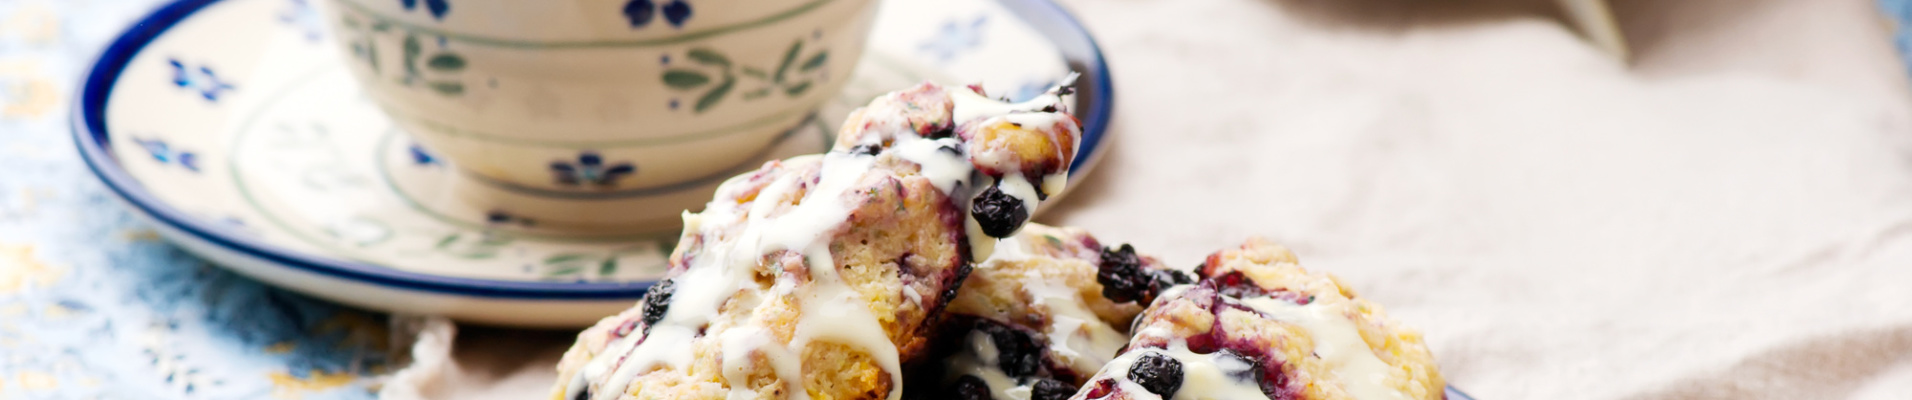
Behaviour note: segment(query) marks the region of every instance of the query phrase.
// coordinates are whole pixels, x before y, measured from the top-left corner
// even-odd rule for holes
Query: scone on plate
[[[1444,398],[1444,382],[1420,334],[1387,317],[1381,307],[1364,299],[1330,275],[1303,270],[1286,248],[1255,238],[1238,247],[1211,255],[1198,270],[1201,282],[1168,288],[1141,316],[1126,350],[1098,372],[1074,399],[1284,399],[1428,400]]]
[[[1168,268],[1154,257],[1139,255],[1128,245],[1105,245],[1081,229],[1028,224],[1015,237],[1001,241],[991,258],[977,265],[950,304],[934,342],[932,356],[912,367],[907,396],[913,399],[1063,399],[1075,393],[1079,385],[1111,359],[1128,342],[1130,322],[1157,293],[1170,286],[1193,282],[1191,273]]]
[[[549,396],[554,399],[896,399],[902,390],[901,366],[922,355],[931,324],[978,259],[987,258],[997,238],[1009,236],[1023,225],[1040,200],[1061,189],[1080,137],[1077,120],[1068,114],[1058,90],[1016,105],[988,99],[976,89],[925,84],[878,98],[849,118],[830,153],[767,163],[762,169],[725,181],[702,213],[685,215],[685,228],[667,274],[636,307],[585,330],[559,364],[560,377]]]

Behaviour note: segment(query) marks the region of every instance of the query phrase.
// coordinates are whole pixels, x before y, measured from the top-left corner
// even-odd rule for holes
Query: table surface
[[[1434,3],[1403,0],[1068,0],[1108,52],[1120,96],[1111,155],[1045,222],[1084,227],[1182,264],[1256,234],[1293,246],[1307,266],[1335,272],[1426,334],[1451,382],[1482,399],[1902,398],[1912,385],[1912,252],[1912,97],[1895,44],[1884,15],[1912,16],[1908,1],[1800,0],[1613,1],[1635,59],[1618,63],[1571,36],[1545,1],[1473,0]],[[0,0],[0,391],[0,398],[364,398],[396,364],[385,315],[348,309],[260,285],[199,261],[158,240],[92,178],[71,148],[66,122],[72,86],[104,43],[157,3],[153,0]],[[538,398],[572,332],[460,327],[453,366],[425,394],[438,398]]]

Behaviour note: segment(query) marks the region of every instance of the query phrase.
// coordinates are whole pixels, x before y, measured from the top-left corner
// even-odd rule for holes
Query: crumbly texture
[[[949,305],[949,313],[989,319],[1038,330],[1051,319],[1051,308],[1040,305],[1031,289],[1036,284],[1068,288],[1078,300],[1103,321],[1127,331],[1127,326],[1143,307],[1135,302],[1114,302],[1101,295],[1104,286],[1095,281],[1103,245],[1085,231],[1078,228],[1028,224],[1018,233],[1017,239],[1027,257],[1016,259],[989,259],[975,269]],[[1145,264],[1152,269],[1168,269],[1165,265],[1153,257],[1144,256]]]
[[[973,171],[988,176],[981,163],[960,152],[923,152],[925,143],[961,147],[951,116],[952,102],[944,88],[928,83],[877,99],[851,116],[831,153],[766,163],[761,169],[726,181],[703,212],[686,215],[686,229],[670,259],[674,296],[650,300],[586,329],[558,365],[559,378],[549,397],[555,400],[594,398],[649,399],[787,399],[798,389],[811,399],[884,399],[902,385],[884,359],[900,364],[913,363],[926,352],[933,324],[973,266],[965,184]],[[1074,156],[1073,147],[1061,152],[1047,150],[1010,156],[1056,164]],[[673,309],[687,297],[690,305],[710,304],[714,311],[646,313],[647,303]],[[1035,133],[1075,140],[1074,118],[1058,115],[1069,124],[1066,131]],[[868,338],[862,324],[872,320],[886,343]],[[830,259],[827,271],[814,257],[825,251]],[[822,309],[827,317],[805,317]],[[656,329],[667,329],[673,336],[660,336]],[[615,397],[599,393],[620,390]]]
[[[929,361],[910,369],[908,395],[912,398],[961,398],[962,392],[950,388],[966,375],[982,375],[961,368],[983,368],[1005,374],[996,381],[978,380],[987,384],[1021,386],[1030,389],[1043,380],[1052,380],[1074,391],[1127,341],[1129,325],[1144,307],[1136,301],[1116,301],[1105,297],[1098,279],[1106,246],[1082,229],[1028,224],[1012,239],[1001,244],[995,257],[978,264],[950,304],[942,328],[937,330],[933,354]],[[1039,361],[1022,377],[993,365],[997,360],[981,360],[981,366],[961,358],[977,357],[971,333],[1016,336],[1034,346],[1026,350]],[[1159,259],[1144,255],[1137,257],[1144,271],[1169,270]],[[1108,354],[1077,354],[1051,350],[1057,339],[1074,341],[1072,351]],[[996,359],[1013,356],[1012,351],[991,345]],[[1073,322],[1069,318],[1097,320]]]
[[[1145,311],[1125,355],[1099,373],[1075,399],[1158,399],[1164,397],[1151,392],[1133,378],[1159,379],[1130,362],[1151,354],[1181,354],[1181,369],[1193,371],[1199,367],[1187,365],[1226,356],[1243,360],[1240,365],[1254,365],[1228,382],[1258,390],[1271,399],[1354,399],[1351,388],[1340,379],[1334,365],[1318,356],[1317,346],[1333,340],[1286,316],[1275,316],[1243,299],[1283,302],[1290,305],[1341,304],[1342,315],[1359,332],[1359,349],[1368,351],[1385,366],[1375,369],[1385,375],[1378,387],[1398,394],[1400,399],[1427,400],[1444,398],[1444,382],[1419,332],[1388,317],[1381,307],[1363,298],[1331,275],[1299,268],[1294,255],[1283,247],[1261,239],[1253,239],[1237,248],[1214,253],[1198,269],[1204,280],[1164,295]]]
[[[969,268],[959,210],[915,172],[915,165],[895,160],[878,161],[878,168],[863,177],[849,200],[855,204],[848,223],[835,230],[829,246],[842,281],[867,301],[867,307],[906,359],[924,347],[924,322],[946,302],[948,292]],[[639,376],[629,387],[628,396],[636,399],[724,398],[730,388],[720,364],[723,346],[715,335],[738,327],[761,327],[774,343],[787,343],[793,338],[802,310],[802,291],[777,293],[778,280],[797,280],[796,287],[808,285],[807,264],[799,251],[781,251],[765,256],[754,273],[757,278],[724,304],[704,335],[693,342],[695,361],[688,370],[659,369]],[[803,386],[813,399],[884,399],[896,382],[862,350],[827,342],[809,346],[798,356],[803,366]],[[768,214],[784,213],[804,196],[802,189],[776,199],[757,198],[763,187],[788,175],[800,181],[813,181],[819,167],[815,162],[771,162],[762,169],[725,186],[725,197],[745,218],[757,202],[777,202]],[[635,321],[643,306],[639,306],[588,328],[560,363],[561,381],[552,398],[562,398],[563,383],[614,338],[616,327]],[[672,256],[673,275],[681,274],[706,246],[744,227],[731,230],[695,232],[689,230]],[[747,387],[757,391],[760,398],[772,399],[789,397],[763,355],[753,355]]]

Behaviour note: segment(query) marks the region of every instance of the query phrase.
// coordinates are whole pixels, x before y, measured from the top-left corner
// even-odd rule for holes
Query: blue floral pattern
[[[196,153],[173,148],[161,139],[149,139],[133,138],[134,142],[138,144],[151,155],[154,160],[162,164],[173,164],[195,173],[199,171]]]
[[[631,0],[623,6],[622,13],[634,28],[643,28],[650,24],[655,17],[660,11],[667,22],[674,28],[682,28],[692,14],[692,7],[683,0],[671,0],[667,3],[660,5],[651,0]]]
[[[983,33],[988,22],[987,15],[980,15],[972,19],[952,19],[945,22],[936,34],[922,42],[918,48],[941,62],[951,61],[964,52],[980,47],[983,43]]]
[[[636,166],[629,162],[623,162],[607,165],[599,154],[591,151],[586,151],[579,154],[575,162],[569,161],[554,161],[549,165],[557,183],[575,186],[585,184],[608,186],[616,185],[617,181],[636,172]]]
[[[446,0],[422,0],[425,7],[432,17],[437,20],[443,20],[449,12],[449,5]],[[399,0],[403,8],[408,11],[412,11],[416,9],[421,0]]]
[[[435,165],[440,165],[439,159],[434,155],[418,144],[415,143],[408,146],[408,154],[414,165],[422,166]]]
[[[315,0],[287,0],[288,6],[279,13],[279,21],[294,27],[302,32],[309,42],[319,42],[323,38],[325,30],[323,18],[310,2]]]
[[[179,87],[194,90],[206,100],[216,102],[223,93],[234,89],[233,85],[223,81],[209,66],[202,66],[195,68],[189,67],[177,59],[168,59],[173,72],[174,84]]]

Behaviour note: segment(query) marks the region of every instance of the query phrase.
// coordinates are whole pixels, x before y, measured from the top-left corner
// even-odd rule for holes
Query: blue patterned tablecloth
[[[162,2],[155,0],[0,0],[0,399],[330,399],[371,397],[372,377],[387,370],[391,353],[384,315],[349,309],[266,286],[207,264],[161,241],[151,229],[134,219],[86,169],[72,145],[67,125],[73,89],[99,50],[129,24]]]

